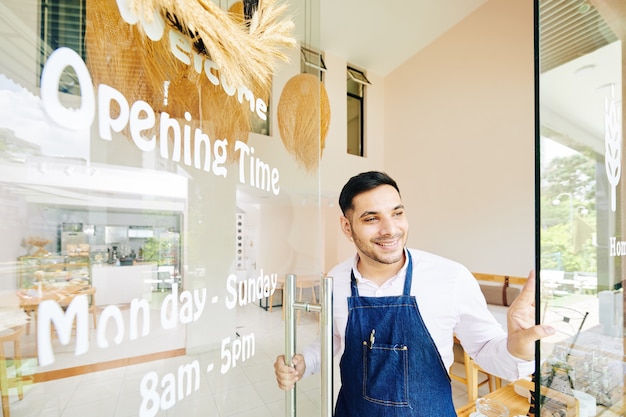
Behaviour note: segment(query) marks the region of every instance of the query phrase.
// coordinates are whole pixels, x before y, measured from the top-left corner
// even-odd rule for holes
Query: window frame
[[[346,149],[347,153],[353,155],[365,158],[365,93],[366,87],[371,85],[364,72],[349,64],[347,65],[347,79],[346,83],[347,96],[346,100],[347,104],[347,138]],[[353,132],[355,125],[351,122],[354,118],[351,117],[350,106],[351,101],[355,101],[359,104],[356,117],[359,119],[356,125],[358,132]],[[354,139],[356,136],[357,140]]]

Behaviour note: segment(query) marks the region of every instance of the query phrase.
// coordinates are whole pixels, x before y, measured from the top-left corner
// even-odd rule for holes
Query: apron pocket
[[[409,406],[408,389],[408,350],[406,346],[402,345],[397,345],[375,344],[371,347],[364,341],[363,348],[363,370],[364,374],[363,383],[363,398],[377,404],[392,406]]]

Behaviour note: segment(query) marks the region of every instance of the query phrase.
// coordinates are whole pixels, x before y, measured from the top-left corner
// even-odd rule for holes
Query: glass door
[[[623,106],[625,4],[618,1],[593,1],[569,2],[542,0],[536,3],[538,20],[538,41],[539,124],[538,133],[539,277],[538,311],[541,322],[556,327],[557,334],[541,342],[538,372],[542,396],[536,396],[538,415],[624,416],[624,292],[626,244],[624,161]]]
[[[3,232],[0,256],[0,338],[11,361],[0,360],[12,387],[2,409],[14,416],[127,415],[142,416],[279,416],[284,408],[284,394],[276,385],[272,363],[283,350],[282,284],[289,273],[313,282],[323,275],[319,178],[320,138],[319,75],[308,96],[284,88],[300,76],[300,44],[315,47],[319,37],[319,2],[285,2],[264,15],[273,37],[250,30],[251,2],[230,1],[188,2],[189,9],[168,9],[168,2],[102,1],[86,0],[4,1],[0,6],[0,20],[4,35],[0,48],[0,228]],[[299,388],[299,415],[319,415],[319,380]],[[318,336],[318,312],[301,312],[298,322],[299,347]],[[297,105],[306,97],[311,114],[290,127]],[[313,284],[302,297],[319,297],[319,287]]]

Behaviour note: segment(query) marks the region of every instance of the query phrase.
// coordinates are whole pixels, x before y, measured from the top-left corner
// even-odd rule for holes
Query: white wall
[[[383,78],[375,74],[366,73],[372,84],[366,88],[366,116],[365,120],[366,150],[366,157],[358,157],[347,153],[347,137],[346,68],[349,63],[344,59],[327,53],[324,57],[328,70],[325,75],[325,87],[329,96],[331,111],[331,119],[325,147],[320,164],[321,192],[322,196],[322,217],[324,224],[324,271],[328,271],[332,266],[354,254],[353,246],[342,233],[339,226],[339,217],[341,213],[337,201],[341,188],[349,178],[363,171],[380,170],[384,167],[385,144],[384,137],[384,99],[385,83]]]
[[[533,4],[525,0],[491,0],[447,33],[385,78],[384,112],[385,168],[399,183],[411,223],[410,245],[458,260],[474,271],[526,276],[534,264],[534,119],[533,86]]]
[[[385,83],[383,78],[375,74],[367,73],[368,78],[373,85],[366,87],[366,118],[365,122],[366,148],[366,156],[362,158],[347,153],[347,137],[346,68],[349,63],[343,58],[337,57],[330,54],[325,54],[325,60],[328,70],[325,75],[325,87],[329,96],[331,111],[331,121],[320,166],[322,193],[327,196],[332,196],[335,202],[344,183],[351,177],[359,172],[376,169],[382,169],[384,164],[385,145],[384,140],[384,99]]]
[[[324,267],[326,271],[336,263],[353,254],[352,246],[339,230],[337,199],[339,191],[348,178],[360,172],[373,169],[385,170],[399,182],[411,223],[410,245],[458,260],[474,271],[526,276],[534,264],[534,129],[533,62],[533,4],[524,0],[491,0],[385,78],[366,72],[373,86],[367,87],[366,131],[367,153],[365,159],[346,154],[346,60],[326,53],[325,85],[331,102],[331,123],[320,167],[322,193],[334,206],[323,205],[324,233]]]

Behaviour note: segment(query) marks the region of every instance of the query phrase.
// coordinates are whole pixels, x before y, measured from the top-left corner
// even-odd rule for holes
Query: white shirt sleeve
[[[307,346],[303,349],[302,354],[304,356],[306,367],[303,377],[311,375],[316,373],[320,371],[321,367],[321,347],[320,340],[318,337],[316,340]]]
[[[321,342],[319,337],[303,349],[302,354],[305,358],[306,368],[303,377],[320,372],[321,368]],[[342,350],[342,337],[337,328],[338,328],[336,321],[334,319],[333,334],[333,357],[337,356]]]
[[[460,276],[456,286],[456,292],[458,311],[458,321],[454,329],[455,334],[465,350],[485,371],[511,381],[530,375],[534,372],[534,361],[527,361],[516,358],[509,353],[507,347],[507,333],[497,321],[488,308],[484,297],[477,282],[472,274],[467,270],[468,277]]]

